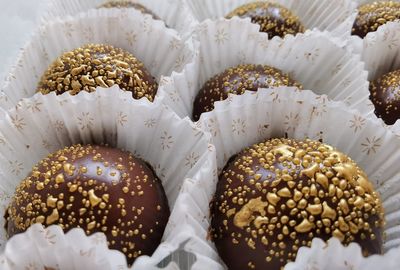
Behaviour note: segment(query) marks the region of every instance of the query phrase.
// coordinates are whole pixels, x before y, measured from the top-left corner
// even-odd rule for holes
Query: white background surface
[[[19,49],[24,46],[38,25],[39,19],[43,13],[47,5],[47,0],[0,0],[0,86],[4,78],[10,69],[11,65],[15,64]]]

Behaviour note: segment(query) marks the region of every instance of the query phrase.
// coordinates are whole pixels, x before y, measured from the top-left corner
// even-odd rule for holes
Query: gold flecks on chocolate
[[[214,107],[214,102],[227,99],[229,94],[241,95],[245,93],[246,90],[251,91],[256,91],[260,88],[270,88],[282,86],[293,86],[300,89],[303,87],[292,79],[291,79],[289,75],[282,72],[281,70],[265,65],[242,64],[228,69],[208,80],[200,90],[195,99],[193,109],[193,119],[198,120],[203,112],[213,111]],[[286,149],[282,149],[283,152]]]
[[[387,125],[393,125],[400,117],[400,70],[396,70],[385,74],[370,83],[370,97],[375,107],[375,114],[384,121]],[[400,2],[399,5],[399,13],[400,11]]]
[[[111,0],[113,1],[108,1],[98,7],[99,8],[133,8],[145,14],[151,15],[155,20],[160,20],[160,18],[150,10],[143,5],[132,0]]]
[[[157,84],[155,80],[142,63],[131,54],[125,50],[108,45],[98,44],[89,44],[84,46],[63,54],[51,64],[40,80],[37,91],[46,94],[53,92],[60,94],[67,92],[74,95],[82,91],[93,92],[98,86],[107,88],[117,84],[122,90],[130,91],[135,99],[139,99],[145,97],[152,102],[157,91]]]
[[[132,156],[129,152],[103,146],[79,145],[74,145],[57,151],[41,161],[33,168],[32,172],[18,186],[6,213],[6,228],[9,236],[25,231],[32,223],[40,223],[46,226],[57,225],[61,226],[65,231],[77,227],[83,228],[88,235],[100,231],[105,233],[111,248],[123,251],[127,257],[130,264],[141,254],[151,255],[160,242],[169,216],[169,209],[167,200],[160,181],[145,162]],[[109,176],[109,171],[118,169],[121,173],[119,178]],[[141,190],[143,197],[137,194],[123,191],[127,188]]]
[[[241,6],[237,8],[228,14],[225,18],[230,18],[237,16],[244,18],[250,18],[252,22],[260,25],[260,31],[268,33],[269,40],[276,36],[283,37],[288,34],[292,34],[303,33],[305,29],[298,16],[297,16],[291,11],[283,6],[278,4],[265,1],[255,1],[257,2],[248,3]]]
[[[281,269],[287,262],[295,260],[298,249],[302,246],[309,246],[314,236],[326,240],[333,236],[338,238],[345,246],[354,241],[360,244],[364,252],[373,254],[382,252],[384,217],[382,204],[379,196],[359,166],[346,155],[323,143],[309,140],[272,139],[247,148],[230,160],[221,173],[215,196],[211,204],[211,224],[210,233],[222,258],[230,269],[251,269],[248,262],[257,269]]]
[[[358,9],[358,14],[354,23],[352,30],[352,35],[356,35],[362,38],[364,38],[369,32],[373,32],[377,30],[379,26],[386,24],[387,22],[394,21],[400,19],[400,2],[394,1],[377,1],[361,5]]]

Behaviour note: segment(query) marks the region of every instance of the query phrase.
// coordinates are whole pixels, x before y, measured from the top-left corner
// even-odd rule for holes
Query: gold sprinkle
[[[324,174],[320,173],[316,173],[316,182],[320,184],[324,189],[328,189],[329,183],[328,179]]]
[[[100,203],[101,202],[101,198],[99,198],[95,195],[94,190],[95,189],[91,189],[91,191],[90,189],[88,193],[89,195],[89,200],[92,207],[94,207]]]
[[[308,232],[314,228],[314,225],[307,219],[303,219],[303,220],[300,224],[295,227],[295,230],[300,233],[304,233]]]
[[[36,184],[36,189],[39,190],[43,190],[44,188],[44,183],[42,182],[40,182]]]
[[[287,188],[284,188],[280,189],[277,193],[280,197],[284,197],[288,198],[292,196],[292,195],[289,189]]]
[[[322,218],[328,218],[332,220],[335,220],[336,218],[336,212],[330,207],[329,206],[325,200],[323,203],[323,209]]]
[[[275,194],[270,192],[268,193],[267,194],[267,198],[268,202],[275,206],[277,206],[275,205],[279,202],[280,198]]]
[[[57,209],[53,209],[52,213],[50,214],[52,215],[47,216],[46,220],[46,224],[49,225],[53,224],[55,222],[59,219],[59,214]]]
[[[56,206],[56,205],[58,199],[51,196],[50,195],[47,199],[47,206],[53,208],[57,207]]]
[[[320,204],[313,204],[315,205],[309,204],[306,209],[309,213],[313,215],[317,215],[321,214],[322,210],[322,205]]]
[[[55,179],[55,182],[58,184],[60,184],[64,182],[64,175],[62,174],[58,174]]]
[[[93,230],[94,229],[96,225],[96,221],[93,221],[87,224],[87,230]]]

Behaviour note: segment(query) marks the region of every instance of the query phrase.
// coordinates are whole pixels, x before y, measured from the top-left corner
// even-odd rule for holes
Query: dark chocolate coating
[[[95,91],[95,87],[102,87],[107,88],[117,84],[121,89],[132,92],[132,96],[136,99],[144,97],[153,102],[158,86],[154,78],[148,71],[142,62],[137,59],[131,54],[125,50],[108,45],[96,44],[89,44],[65,53],[52,63],[42,77],[36,90],[44,95],[54,91],[57,95],[67,92],[74,95],[82,91],[86,91],[90,92]]]
[[[294,81],[289,76],[278,69],[265,65],[258,65],[246,64],[230,68],[208,80],[200,90],[195,99],[193,113],[193,118],[196,122],[202,113],[214,110],[214,102],[227,99],[229,94],[241,95],[247,90],[252,91],[256,91],[260,88],[267,88],[283,86],[295,86],[301,89],[301,85]]]
[[[115,0],[117,1],[109,1],[99,6],[99,8],[133,8],[145,14],[151,15],[153,19],[157,20],[161,20],[157,15],[147,8],[141,4],[139,3],[135,3],[134,1],[120,0],[121,1]]]
[[[288,34],[292,34],[303,33],[305,29],[299,18],[291,11],[284,7],[278,4],[264,1],[258,1],[246,4],[245,4],[237,8],[227,15],[226,18],[231,18],[235,16],[243,18],[249,17],[252,22],[260,25],[260,31],[268,33],[268,38],[271,39],[275,36],[283,37]]]
[[[393,125],[400,117],[400,69],[392,72],[387,73],[375,80],[370,83],[370,97],[375,107],[375,114],[384,121],[387,125]]]
[[[346,245],[352,242],[359,243],[365,255],[382,253],[383,211],[380,198],[362,170],[348,157],[327,145],[310,140],[300,141],[285,139],[273,139],[262,143],[253,145],[231,158],[220,175],[215,195],[211,205],[211,236],[222,259],[230,270],[239,269],[282,269],[285,264],[295,260],[298,249],[303,246],[310,246],[312,239],[316,237],[327,240],[333,236],[338,238]]]
[[[125,254],[130,265],[139,255],[151,255],[160,243],[170,213],[167,199],[161,182],[148,165],[128,152],[104,146],[75,145],[58,151],[39,162],[28,176],[18,186],[6,213],[6,227],[9,237],[27,230],[31,224],[40,223],[46,226],[57,224],[62,227],[65,232],[76,227],[83,228],[87,235],[102,231],[106,235],[110,248],[119,250]]]
[[[360,6],[358,9],[358,14],[352,28],[352,35],[356,35],[362,38],[364,38],[369,32],[373,32],[377,30],[379,26],[386,24],[387,22],[394,21],[400,19],[400,3],[395,1],[377,1],[372,3],[368,3]]]

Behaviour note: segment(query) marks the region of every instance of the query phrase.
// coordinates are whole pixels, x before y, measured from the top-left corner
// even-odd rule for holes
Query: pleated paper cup
[[[180,72],[193,58],[193,48],[190,41],[185,42],[174,30],[166,28],[163,22],[154,20],[134,9],[119,10],[115,9],[97,9],[73,17],[68,17],[52,20],[45,24],[35,33],[30,41],[22,50],[15,66],[11,71],[6,81],[0,88],[0,108],[8,109],[16,105],[20,99],[33,96],[36,90],[39,80],[51,63],[64,53],[90,43],[99,43],[111,45],[126,50],[143,62],[145,66],[161,85],[164,76],[169,76],[174,72]]]
[[[400,248],[394,248],[390,250],[382,256],[374,255],[367,258],[363,257],[362,252],[359,245],[351,244],[345,248],[338,239],[332,238],[327,243],[319,239],[313,239],[310,249],[307,247],[303,247],[299,249],[296,261],[285,266],[285,270],[321,269],[328,270],[346,270],[350,269],[359,270],[373,270],[377,269],[394,270],[398,269],[398,264],[397,260],[400,255]]]
[[[344,46],[340,46],[338,41],[325,32],[317,32],[311,31],[293,36],[288,36],[284,39],[278,38],[267,40],[267,34],[258,32],[258,26],[250,23],[249,19],[234,18],[230,20],[222,19],[214,21],[206,21],[199,25],[196,30],[194,38],[199,49],[199,55],[195,55],[198,63],[189,63],[182,73],[172,75],[160,89],[165,93],[165,103],[176,111],[180,117],[192,116],[193,106],[193,101],[201,88],[207,80],[229,68],[241,64],[260,64],[269,65],[279,69],[288,74],[306,89],[310,89],[319,94],[326,94],[330,99],[343,101],[350,106],[366,114],[373,114],[373,107],[369,98],[367,75],[359,56],[351,53]]]
[[[385,129],[377,119],[367,118],[358,111],[349,109],[344,103],[328,101],[326,96],[319,96],[308,90],[298,91],[294,88],[281,87],[276,89],[260,89],[257,93],[247,92],[241,96],[231,95],[230,99],[216,103],[216,107],[214,111],[203,114],[197,125],[211,134],[213,143],[216,147],[218,170],[220,172],[230,157],[238,153],[245,148],[268,139],[286,137],[296,139],[305,139],[318,140],[333,146],[353,159],[366,173],[369,179],[380,194],[385,212],[386,225],[384,229],[386,236],[383,248],[387,251],[400,245],[400,228],[398,220],[400,215],[400,173],[398,169],[398,163],[400,159],[400,140],[393,134]],[[214,190],[209,190],[206,196],[197,205],[208,205],[214,195]],[[207,222],[201,219],[196,221],[206,229],[210,224],[209,215],[209,209],[205,207],[203,215],[208,217]],[[393,260],[386,257],[382,260],[381,270],[393,264]],[[203,237],[203,241],[214,248],[214,244],[208,239]],[[364,260],[360,254],[354,258],[358,260],[357,263]],[[301,261],[302,252],[298,254],[297,260]],[[210,181],[215,181],[213,177]]]
[[[196,239],[196,234],[190,222],[189,212],[185,212],[187,206],[180,203],[178,208],[174,206],[187,195],[186,181],[198,187],[203,185],[204,172],[212,172],[216,170],[215,150],[209,143],[210,137],[197,128],[191,121],[181,119],[164,105],[159,102],[151,103],[146,99],[132,101],[130,93],[121,90],[115,86],[109,89],[98,88],[94,93],[82,92],[75,96],[50,94],[45,96],[38,94],[31,98],[22,100],[15,109],[9,111],[0,122],[0,208],[3,216],[17,185],[31,171],[32,167],[49,154],[57,150],[77,143],[86,144],[97,144],[106,143],[111,146],[127,150],[149,163],[161,180],[169,202],[171,213],[161,244],[151,257],[144,256],[137,259],[132,269],[151,269],[167,265],[171,261],[175,268],[182,264],[193,265],[193,269],[201,269],[204,258],[212,257],[214,251],[210,248],[204,248],[204,243]],[[41,252],[39,245],[35,250],[16,250],[17,246],[9,243],[4,254],[9,260],[20,267],[31,261],[39,265],[58,269],[57,265],[63,262],[62,253],[57,250],[46,258]],[[0,245],[4,247],[6,240],[6,230],[0,229]],[[114,259],[108,257],[104,252],[98,257],[114,263]],[[17,253],[24,257],[24,261],[18,261],[12,253]],[[0,228],[4,228],[4,219],[0,219]],[[30,230],[28,238],[35,233]],[[79,247],[79,242],[74,238],[76,243]],[[63,241],[69,237],[63,236]],[[80,262],[79,258],[73,258]]]
[[[351,29],[355,16],[356,3],[350,0],[304,0],[300,1],[296,0],[273,0],[269,2],[277,3],[287,8],[297,15],[306,28],[311,30],[316,29],[323,31],[328,31],[336,36],[346,38],[350,35]],[[256,1],[257,0],[222,0],[218,1],[212,0],[187,0],[188,5],[192,10],[194,15],[199,21],[203,21],[207,19],[216,19],[224,17],[239,6]]]
[[[103,233],[97,233],[87,237],[82,229],[73,229],[66,234],[63,233],[61,227],[53,225],[46,229],[39,224],[34,224],[24,233],[18,235],[10,239],[6,246],[4,253],[0,255],[0,266],[2,270],[33,269],[96,269],[101,270],[122,269],[126,269],[126,264],[124,256],[122,253],[107,249],[107,239]]]
[[[157,15],[160,19],[164,21],[167,26],[177,30],[183,37],[188,37],[193,29],[194,25],[196,25],[198,21],[194,17],[186,4],[186,2],[182,0],[136,0],[133,2],[143,5]],[[108,2],[107,0],[97,0],[91,1],[71,0],[67,1],[57,0],[52,0],[47,11],[47,12],[43,18],[46,19],[62,18],[66,15],[70,15],[74,16],[82,12],[97,8],[101,5]]]

